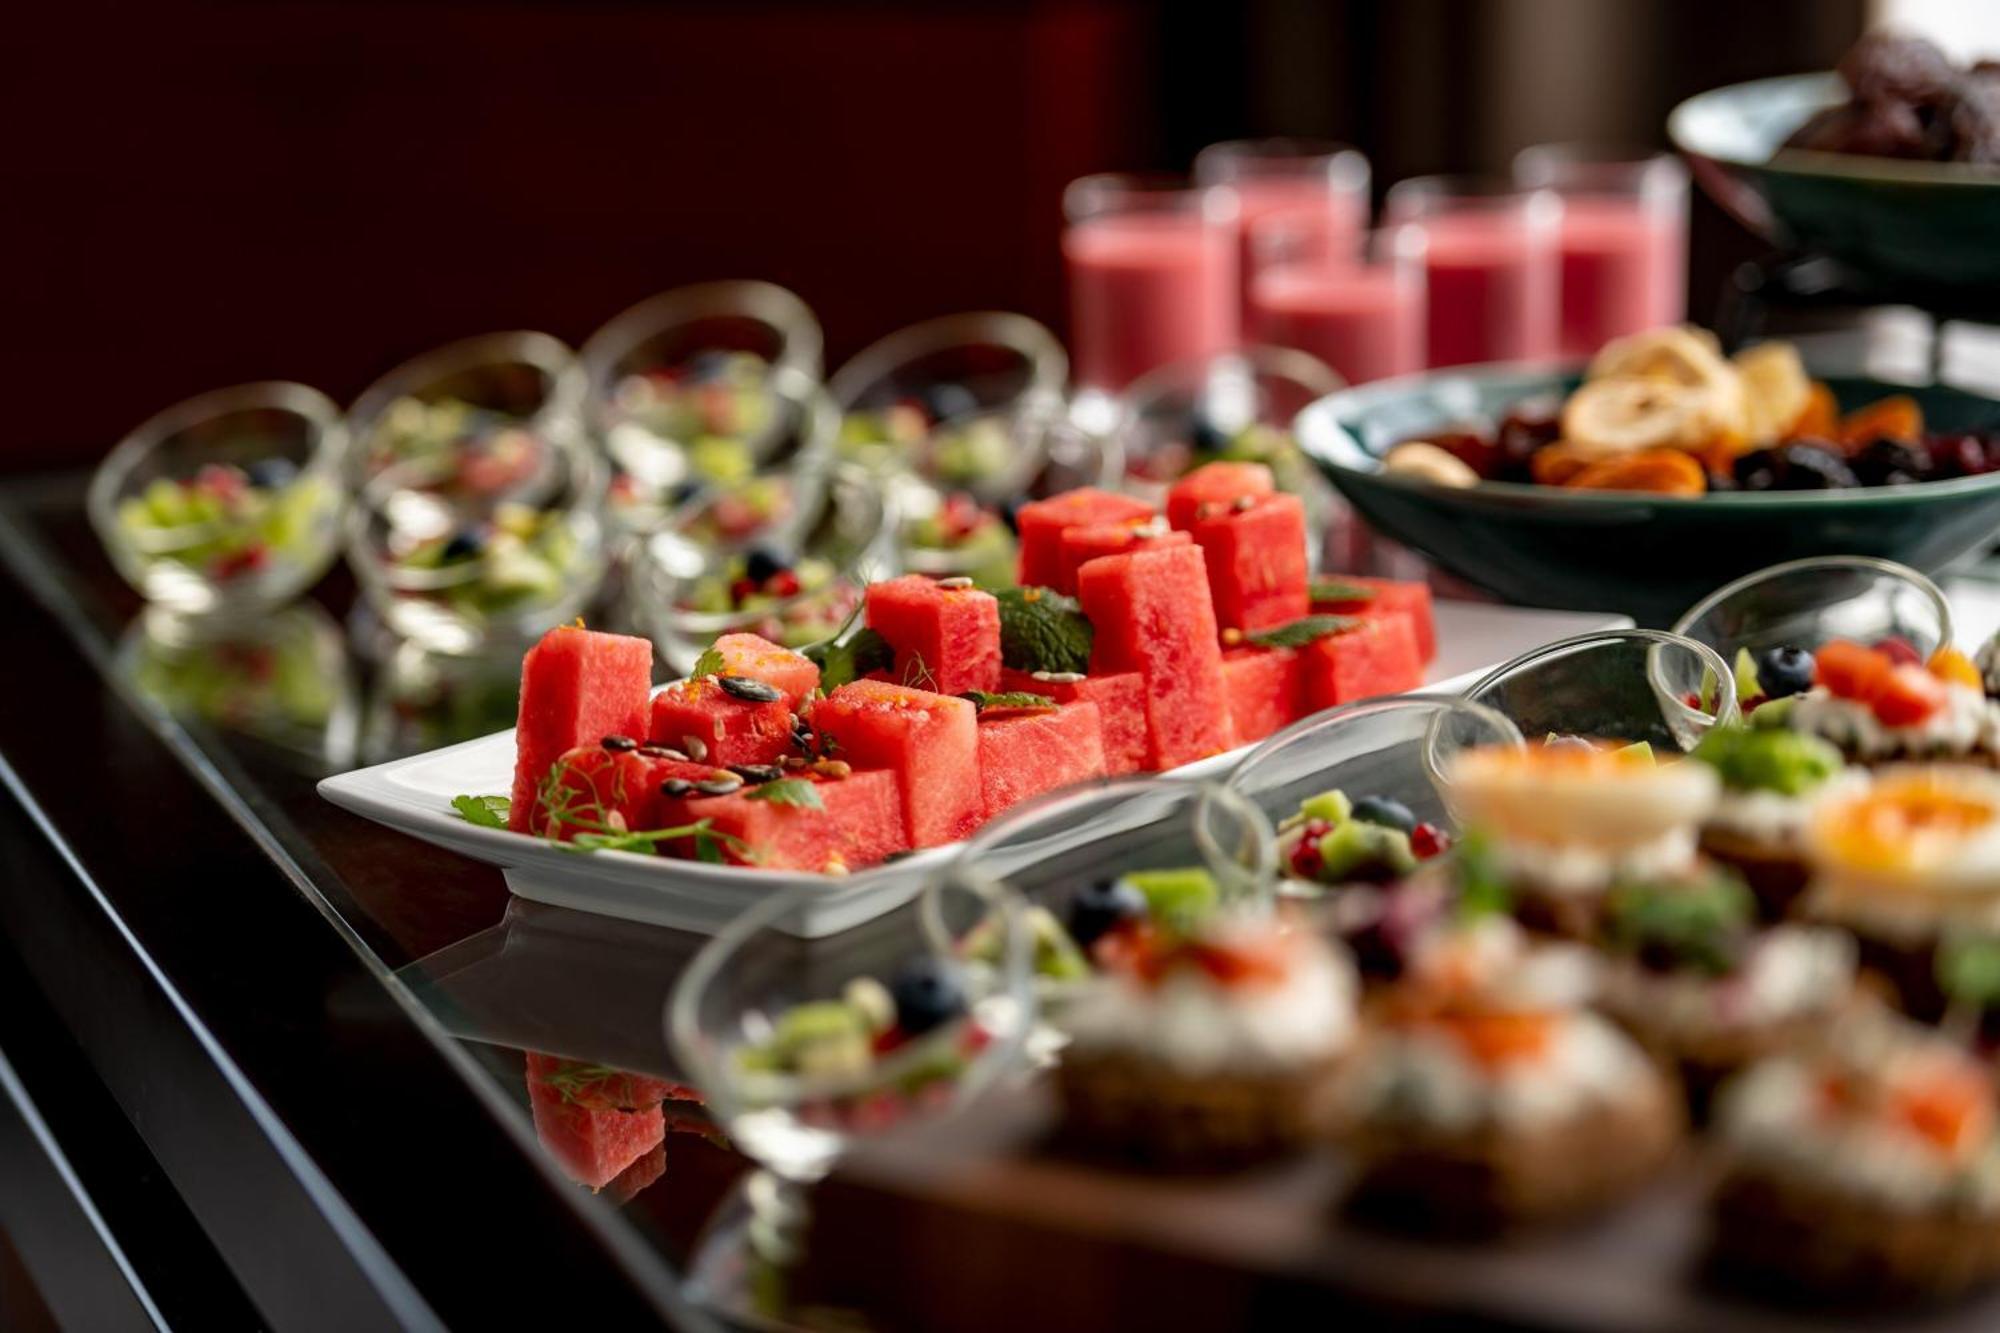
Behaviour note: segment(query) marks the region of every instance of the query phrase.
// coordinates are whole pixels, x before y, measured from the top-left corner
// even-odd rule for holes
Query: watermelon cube
[[[1174,529],[1190,529],[1199,518],[1226,510],[1239,498],[1267,496],[1275,492],[1274,478],[1269,466],[1252,462],[1217,461],[1194,469],[1175,482],[1169,489],[1165,514]]]
[[[604,1186],[600,1192],[614,1203],[621,1206],[657,1182],[664,1175],[666,1164],[664,1141],[643,1154]],[[663,1136],[673,1128],[670,1123],[663,1126]]]
[[[566,1099],[561,1088],[531,1074],[527,1085],[537,1137],[568,1177],[596,1192],[665,1141],[665,1118],[659,1102],[638,1111],[592,1106]]]
[[[663,802],[663,820],[672,826],[707,819],[712,832],[721,835],[720,851],[730,863],[838,874],[871,866],[910,846],[901,788],[894,772],[878,770],[857,770],[838,778],[807,770],[787,772],[787,780],[809,782],[819,802],[818,808],[760,798],[754,786],[723,796],[688,795]],[[692,855],[692,843],[674,848],[678,854]]]
[[[1417,689],[1423,684],[1424,672],[1412,623],[1406,615],[1364,618],[1348,630],[1320,638],[1300,649],[1302,687],[1308,711],[1316,711],[1366,698]]]
[[[978,745],[984,819],[990,819],[1025,799],[1070,783],[1105,775],[1106,769],[1099,713],[1094,703],[1078,702],[1040,711],[990,710],[979,717]]]
[[[1236,742],[1240,745],[1262,740],[1303,715],[1300,659],[1296,650],[1285,648],[1241,647],[1224,651],[1223,670]]]
[[[910,845],[921,848],[958,840],[975,828],[981,815],[976,711],[971,701],[888,683],[863,680],[852,682],[810,705],[810,718],[824,745],[830,743],[834,754],[858,769],[886,768],[896,774]]]
[[[1193,539],[1186,533],[1171,529],[1156,515],[1145,518],[1063,529],[1060,539],[1060,577],[1064,590],[1074,592],[1076,571],[1087,561],[1109,555],[1124,554],[1142,545],[1172,546],[1189,544]]]
[[[1197,547],[1182,546],[1145,549],[1091,561],[1078,572],[1078,595],[1095,631],[1092,664],[1093,674],[1137,670],[1143,682],[1150,768],[1162,770],[1229,749],[1233,741],[1217,631],[1203,556]]]
[[[1372,617],[1405,614],[1411,619],[1421,659],[1427,664],[1436,660],[1437,647],[1432,594],[1427,583],[1365,577],[1357,575],[1338,575],[1334,581],[1365,591],[1368,595],[1363,597],[1316,601],[1313,609],[1354,617]]]
[[[819,667],[803,655],[754,634],[732,633],[719,637],[713,646],[723,658],[723,674],[760,681],[777,689],[785,695],[789,706],[796,711],[818,686],[820,677]]]
[[[1003,667],[1001,686],[1002,691],[1040,694],[1062,704],[1089,702],[1098,708],[1106,773],[1114,776],[1144,771],[1149,757],[1144,683],[1137,671],[1050,680],[1047,673],[1034,674]]]
[[[564,752],[611,735],[639,738],[645,731],[646,701],[651,682],[652,645],[649,640],[564,626],[549,631],[526,653],[523,663],[516,737],[516,761],[508,826],[520,832],[528,829],[538,789],[552,766]]]
[[[1019,540],[1018,581],[1021,586],[1046,586],[1066,594],[1074,592],[1073,581],[1066,583],[1061,550],[1062,535],[1065,529],[1144,520],[1153,515],[1153,507],[1134,497],[1092,488],[1080,488],[1043,500],[1022,505],[1017,514]]]
[[[1275,494],[1241,500],[1220,511],[1195,519],[1190,530],[1206,559],[1218,625],[1253,632],[1289,623],[1307,615],[1309,607],[1306,521],[1303,502],[1293,494]]]
[[[670,779],[698,781],[714,777],[722,770],[645,752],[650,749],[612,748],[597,744],[577,747],[560,757],[538,795],[527,831],[568,841],[580,833],[633,832],[668,826],[660,817],[660,784]]]
[[[649,736],[655,744],[682,751],[692,760],[720,766],[773,763],[793,750],[793,713],[783,696],[768,700],[744,699],[726,689],[717,676],[671,683],[652,700]]]
[[[948,695],[997,689],[1001,663],[999,604],[991,593],[972,587],[948,587],[921,575],[908,575],[869,586],[866,596],[866,621],[895,651],[895,678],[903,684]]]

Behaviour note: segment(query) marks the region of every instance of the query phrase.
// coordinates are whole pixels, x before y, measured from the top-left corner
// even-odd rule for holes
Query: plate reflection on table
[[[364,762],[373,764],[428,751],[510,728],[515,723],[523,648],[517,644],[498,645],[492,651],[466,655],[441,654],[413,641],[397,641],[387,652],[370,694],[362,729],[361,749]]]
[[[181,721],[205,724],[267,744],[315,771],[340,771],[353,766],[358,715],[358,692],[338,624],[317,602],[301,602],[252,619],[218,625],[142,614],[122,635],[117,657],[118,672],[147,698]]]

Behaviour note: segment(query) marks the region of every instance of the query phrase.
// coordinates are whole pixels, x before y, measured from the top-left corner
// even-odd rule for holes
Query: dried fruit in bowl
[[[1564,485],[1573,489],[1639,491],[1669,495],[1698,496],[1707,491],[1707,475],[1700,462],[1689,454],[1676,449],[1665,448],[1648,450],[1591,464],[1570,478]]]
[[[1784,434],[1785,439],[1834,439],[1838,433],[1840,420],[1838,403],[1830,387],[1822,381],[1813,381],[1810,385],[1806,405]]]
[[[1905,395],[1893,395],[1867,405],[1849,414],[1840,422],[1837,439],[1844,447],[1857,448],[1880,438],[1915,441],[1923,436],[1923,421],[1920,407],[1913,398]]]
[[[1564,485],[1598,460],[1598,456],[1576,448],[1566,443],[1558,442],[1538,450],[1531,456],[1530,467],[1533,480],[1542,485],[1559,486]]]
[[[1782,437],[1810,406],[1813,385],[1794,346],[1784,342],[1766,342],[1744,350],[1732,360],[1742,384],[1745,412],[1745,434],[1748,440],[1762,445]]]

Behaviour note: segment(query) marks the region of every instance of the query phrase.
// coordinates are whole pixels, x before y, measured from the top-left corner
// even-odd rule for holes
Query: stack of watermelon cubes
[[[908,850],[953,842],[1025,799],[1093,777],[1175,767],[1258,740],[1317,709],[1417,687],[1436,646],[1429,592],[1421,585],[1353,577],[1312,579],[1304,507],[1261,464],[1222,462],[1194,470],[1170,488],[1163,513],[1131,496],[1084,488],[1020,507],[1019,588],[996,595],[965,579],[895,578],[867,590],[864,629],[827,657],[828,678],[813,659],[752,635],[724,635],[693,678],[650,693],[651,647],[643,640],[565,627],[531,650],[524,670],[511,827],[546,837],[772,868],[847,873]]]

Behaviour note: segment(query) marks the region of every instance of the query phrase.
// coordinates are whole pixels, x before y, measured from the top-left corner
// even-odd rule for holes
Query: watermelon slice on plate
[[[1223,654],[1223,673],[1237,745],[1251,744],[1268,736],[1303,716],[1302,671],[1297,649],[1254,647],[1229,648]]]
[[[1041,694],[1061,704],[1089,702],[1098,708],[1106,774],[1114,776],[1139,772],[1146,769],[1149,748],[1146,724],[1144,683],[1137,671],[1083,677],[1049,679],[1049,673],[1033,673],[1004,668],[1001,683],[1002,691]]]
[[[1065,586],[1073,590],[1077,569],[1090,560],[1110,555],[1125,554],[1140,546],[1164,546],[1187,545],[1193,540],[1187,533],[1171,529],[1157,515],[1109,524],[1099,524],[1063,529],[1060,540],[1060,576]]]
[[[1309,570],[1305,510],[1300,498],[1286,493],[1244,498],[1219,511],[1196,517],[1189,529],[1205,556],[1218,625],[1252,632],[1287,624],[1307,615]]]
[[[979,777],[976,711],[971,701],[883,682],[863,680],[849,683],[810,705],[810,721],[834,756],[859,769],[888,769],[896,775],[911,846],[921,848],[954,841],[967,835],[979,822],[982,805]]]
[[[866,595],[866,621],[895,651],[895,680],[950,696],[970,691],[993,691],[998,687],[1001,659],[999,604],[991,593],[969,586],[946,586],[921,575],[908,575],[869,586]]]
[[[725,687],[722,677],[708,676],[669,684],[652,701],[648,735],[654,743],[687,753],[689,759],[719,766],[773,763],[793,750],[793,713],[782,692],[769,699],[745,698]]]
[[[1302,687],[1307,711],[1317,711],[1371,697],[1417,689],[1423,684],[1424,670],[1411,619],[1401,614],[1360,619],[1347,630],[1318,638],[1300,649]]]
[[[1094,628],[1092,674],[1137,670],[1143,682],[1148,744],[1148,767],[1162,770],[1229,749],[1233,743],[1228,698],[1223,685],[1221,652],[1203,556],[1198,548],[1183,546],[1145,549],[1091,561],[1078,572],[1078,597]]]
[[[652,644],[646,639],[563,626],[550,631],[525,654],[515,739],[516,757],[508,825],[517,831],[527,831],[537,791],[552,766],[566,750],[613,735],[637,738],[644,733],[648,693],[651,682]]]
[[[1144,520],[1153,516],[1153,507],[1134,497],[1093,488],[1082,488],[1021,506],[1017,513],[1019,541],[1018,582],[1023,587],[1049,587],[1066,594],[1074,593],[1074,581],[1065,582],[1061,540],[1066,529]]]
[[[715,777],[721,770],[714,767],[648,754],[629,748],[612,749],[601,744],[579,746],[560,757],[537,797],[529,831],[569,842],[582,832],[603,833],[636,832],[666,826],[660,817],[660,784],[669,780],[701,781]],[[556,820],[551,828],[545,795],[569,817]]]
[[[722,674],[760,681],[777,689],[785,695],[789,706],[796,711],[818,686],[820,677],[819,667],[803,655],[754,634],[734,633],[721,636],[713,646],[722,659]]]
[[[1356,597],[1314,598],[1313,610],[1353,617],[1366,618],[1404,614],[1410,618],[1421,658],[1427,664],[1436,660],[1438,650],[1431,588],[1425,583],[1340,574],[1328,576],[1321,584],[1356,590],[1366,595]]]
[[[1196,468],[1177,480],[1169,489],[1165,515],[1174,529],[1190,529],[1205,512],[1224,512],[1240,498],[1269,496],[1275,492],[1274,476],[1268,466],[1253,462],[1217,461]]]
[[[1038,711],[990,710],[981,713],[978,726],[979,765],[984,819],[990,819],[1025,799],[1073,782],[1105,775],[1106,767],[1099,712],[1095,704],[1076,702]]]
[[[839,779],[798,769],[779,781],[720,796],[689,795],[662,801],[662,825],[671,827],[707,819],[725,859],[734,864],[753,864],[766,869],[790,869],[839,874],[871,866],[910,846],[900,785],[894,772],[878,769],[853,772]]]

